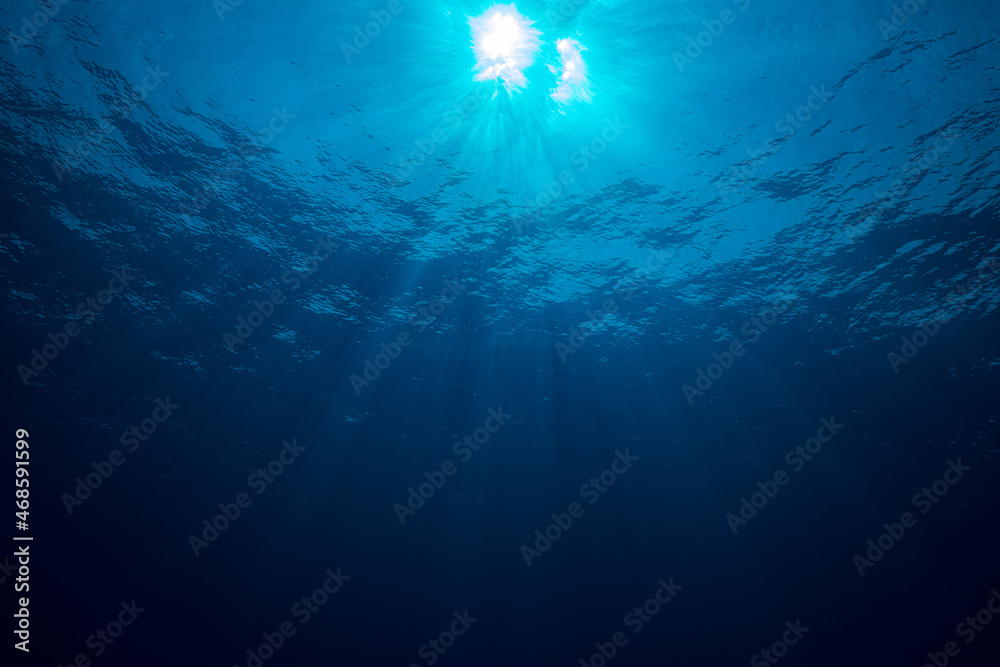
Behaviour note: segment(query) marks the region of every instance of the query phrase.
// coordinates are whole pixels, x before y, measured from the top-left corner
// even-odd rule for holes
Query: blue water
[[[516,2],[540,36],[522,83],[478,77],[469,20],[490,7],[478,2],[117,3],[51,0],[50,4],[5,3],[0,13],[2,239],[5,450],[28,432],[31,527],[9,535],[31,536],[30,592],[16,589],[15,546],[0,554],[10,640],[21,595],[30,595],[30,655],[9,646],[12,664],[177,665],[914,665],[994,665],[1000,650],[997,490],[1000,257],[998,185],[1000,8],[981,1],[761,3],[757,0]],[[561,90],[560,39],[576,40],[587,78]],[[3,487],[14,493],[15,464],[10,456]]]

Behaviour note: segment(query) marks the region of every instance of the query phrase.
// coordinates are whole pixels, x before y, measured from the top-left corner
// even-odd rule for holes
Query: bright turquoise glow
[[[512,3],[511,5],[494,5],[483,14],[469,20],[473,38],[473,47],[476,57],[476,81],[503,80],[508,90],[524,87],[527,83],[524,70],[531,65],[540,46],[540,32],[532,27],[533,22],[520,14]]]
[[[468,19],[472,34],[472,46],[476,60],[474,81],[502,81],[508,92],[520,91],[531,85],[535,87],[547,86],[549,97],[563,105],[580,101],[589,103],[592,98],[587,66],[581,53],[587,50],[577,39],[559,35],[564,31],[553,29],[551,34],[544,34],[534,27],[534,21],[520,14],[514,4],[504,5],[498,4],[492,6],[479,16]],[[546,80],[530,82],[526,73],[535,61],[540,50],[546,69],[557,78],[554,87]]]

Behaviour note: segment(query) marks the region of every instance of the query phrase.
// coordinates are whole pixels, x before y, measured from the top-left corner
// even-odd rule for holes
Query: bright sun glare
[[[516,21],[509,15],[495,14],[490,22],[489,31],[484,37],[483,46],[486,52],[493,58],[505,57],[513,53],[521,37],[521,32]]]
[[[514,5],[493,5],[481,16],[469,19],[473,37],[473,47],[476,58],[476,80],[483,81],[502,78],[508,89],[526,86],[524,71],[533,62],[535,54],[540,47],[539,31],[532,27],[532,22],[518,12]]]

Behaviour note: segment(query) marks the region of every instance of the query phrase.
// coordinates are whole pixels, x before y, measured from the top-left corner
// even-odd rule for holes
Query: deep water
[[[1000,376],[1000,160],[1000,7],[986,0],[879,2],[536,0],[515,3],[541,36],[523,85],[477,78],[469,21],[490,5],[464,1],[119,3],[55,0],[0,8],[0,147],[3,392],[3,507],[13,515],[18,450],[29,452],[29,529],[12,516],[0,556],[6,664],[62,665],[655,666],[996,665],[1000,625],[988,605],[999,586],[997,381]],[[577,39],[588,78],[561,97],[558,39]],[[15,649],[16,613],[29,598],[30,654]],[[14,550],[30,543],[30,575],[19,584]]]

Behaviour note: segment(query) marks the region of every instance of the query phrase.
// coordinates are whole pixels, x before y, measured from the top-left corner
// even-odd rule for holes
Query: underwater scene
[[[989,667],[1000,664],[1000,432],[997,405],[1000,370],[1000,5],[982,0],[873,1],[647,0],[341,0],[333,2],[40,0],[4,3],[0,13],[1,284],[5,545],[0,553],[7,665],[102,667],[142,665],[456,667],[798,666]]]

